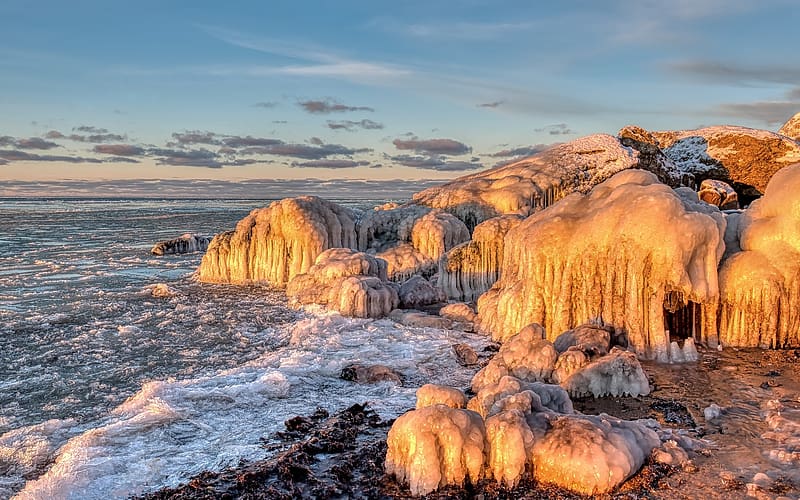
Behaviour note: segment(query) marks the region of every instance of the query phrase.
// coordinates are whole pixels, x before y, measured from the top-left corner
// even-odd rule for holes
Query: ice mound
[[[418,275],[412,277],[401,284],[399,292],[400,303],[401,307],[411,309],[419,308],[423,306],[444,302],[446,298],[441,290],[426,279]]]
[[[700,200],[718,207],[722,210],[739,209],[738,195],[734,189],[728,184],[722,181],[711,179],[702,180],[698,194]]]
[[[186,233],[179,237],[174,239],[161,241],[157,242],[151,249],[151,254],[161,256],[169,254],[182,254],[194,252],[206,251],[211,240],[211,238],[190,233]]]
[[[603,327],[590,324],[585,324],[579,326],[572,330],[567,331],[558,336],[553,342],[554,348],[561,354],[570,348],[575,347],[586,353],[587,356],[601,356],[607,354],[610,348],[611,340],[611,335],[608,328]]]
[[[740,252],[734,254],[724,261],[720,271],[720,282],[719,339],[725,345],[772,348],[800,346],[800,253],[800,163],[780,170],[771,180],[763,197],[753,203],[738,220]]]
[[[467,407],[484,417],[512,409],[517,409],[526,413],[550,411],[563,414],[569,414],[574,412],[573,406],[568,394],[564,389],[558,386],[539,382],[529,383],[512,376],[504,376],[496,383],[486,385],[468,402]]]
[[[453,408],[460,408],[462,409],[466,407],[466,398],[463,392],[457,389],[445,386],[433,384],[425,384],[416,391],[416,409],[420,409],[426,407],[441,404]]]
[[[459,178],[449,183],[428,189],[414,195],[413,200],[417,204],[446,210],[454,214],[471,228],[486,220],[499,215],[514,214],[525,216],[548,206],[570,193],[578,191],[585,192],[619,171],[636,166],[638,162],[637,153],[621,145],[617,139],[609,135],[596,134],[555,146],[530,158],[475,174]]]
[[[451,214],[443,211],[434,209],[415,221],[411,234],[412,245],[424,255],[433,260],[437,260],[449,250],[457,245],[470,239],[470,232],[463,222]]]
[[[157,284],[146,286],[145,291],[153,297],[160,298],[167,298],[175,296],[176,294],[175,290],[165,283],[157,283]]]
[[[500,269],[503,259],[504,238],[508,231],[522,221],[522,217],[518,215],[505,215],[489,219],[477,225],[473,231],[472,240],[452,248],[439,262],[440,286],[450,298],[469,301],[474,300],[492,286],[500,278]]]
[[[795,140],[796,141],[800,141],[800,112],[791,117],[779,130],[778,133],[785,136]]]
[[[573,346],[560,354],[555,364],[552,378],[554,383],[561,383],[567,380],[571,375],[590,362],[589,358],[579,347]]]
[[[274,202],[267,207],[253,210],[248,216],[238,222],[235,230],[218,234],[211,242],[198,270],[199,281],[210,282],[235,283],[268,282],[274,285],[283,285],[296,275],[308,272],[318,255],[328,248],[356,248],[355,213],[349,209],[314,196],[303,196]]]
[[[439,314],[441,316],[456,322],[469,323],[473,323],[478,316],[472,307],[465,303],[461,302],[459,303],[454,303],[448,304],[440,309]]]
[[[520,331],[520,333],[507,340],[488,364],[477,373],[472,381],[472,388],[476,393],[484,386],[498,382],[504,376],[511,375],[525,381],[549,381],[551,377],[558,355],[552,343],[542,338],[543,334],[541,326],[535,325]]]
[[[551,421],[552,427],[540,438],[535,440],[532,449],[535,479],[543,483],[548,483],[587,495],[608,493],[640,469],[653,449],[661,445],[657,434],[640,423],[621,420],[606,415],[594,416],[565,415]]]
[[[385,464],[386,473],[395,476],[399,482],[408,484],[413,495],[424,495],[446,485],[463,486],[467,480],[474,484],[482,477],[484,467],[486,431],[480,415],[468,410],[456,409],[443,405],[435,405],[407,412],[396,420],[388,434],[387,441],[388,447]]]
[[[487,466],[487,476],[492,477],[496,481],[510,488],[516,485],[530,467],[532,450],[535,437],[526,419],[526,414],[519,410],[509,410],[489,417],[485,423],[489,454]]]
[[[618,347],[613,347],[610,353],[580,368],[562,382],[562,386],[574,397],[580,397],[591,395],[595,397],[628,395],[633,396],[647,395],[650,391],[649,382],[635,354],[624,350]]]
[[[639,170],[626,170],[601,183],[586,195],[576,193],[531,216],[507,233],[501,279],[478,300],[479,327],[498,338],[525,325],[535,322],[543,324],[550,338],[575,326],[599,318],[605,324],[627,333],[629,345],[641,356],[669,362],[669,337],[666,332],[664,302],[669,294],[680,296],[684,304],[693,303],[704,311],[698,341],[716,340],[716,325],[708,309],[716,310],[718,296],[717,265],[723,253],[724,218],[717,209],[672,189],[658,181],[652,173]]]

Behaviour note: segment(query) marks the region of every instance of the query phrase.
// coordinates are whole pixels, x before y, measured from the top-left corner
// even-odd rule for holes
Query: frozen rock
[[[793,139],[796,141],[800,141],[800,112],[791,117],[779,130],[778,133],[785,136]]]
[[[658,140],[648,131],[635,125],[628,125],[620,130],[617,135],[622,145],[629,147],[637,151],[639,161],[636,168],[647,170],[655,174],[661,182],[673,187],[693,185],[694,177],[690,174],[680,170],[676,164],[661,150]]]
[[[408,310],[403,310],[395,309],[389,314],[389,318],[396,322],[406,326],[421,328],[451,329],[453,323],[448,319],[418,311]]]
[[[451,214],[440,210],[434,209],[415,221],[412,227],[411,240],[413,246],[428,258],[436,261],[449,250],[457,245],[470,239],[470,232],[463,222]]]
[[[167,298],[175,296],[176,292],[168,285],[164,283],[159,283],[147,287],[146,289],[150,294],[152,296],[158,298]]]
[[[486,291],[499,279],[501,266],[503,259],[504,238],[508,231],[522,221],[522,217],[517,215],[505,215],[486,220],[475,227],[471,241],[459,245],[451,249],[439,262],[439,284],[448,296],[454,299],[472,301]]]
[[[679,446],[677,442],[671,440],[664,443],[653,451],[653,460],[657,463],[672,465],[680,465],[688,461],[689,459],[688,455],[684,449]]]
[[[383,365],[374,365],[350,364],[343,368],[340,375],[342,379],[363,384],[367,384],[383,382],[390,382],[398,385],[402,385],[402,376],[396,371]]]
[[[711,421],[720,417],[722,412],[721,408],[717,404],[713,403],[707,407],[703,411],[704,417],[706,421]]]
[[[552,427],[539,439],[535,440],[532,450],[535,479],[540,482],[552,484],[586,495],[594,495],[608,493],[639,470],[652,451],[660,442],[656,433],[641,424],[617,419],[607,415],[593,416],[568,415],[559,417],[551,422]]]
[[[595,397],[612,396],[634,396],[647,395],[650,391],[649,382],[635,354],[615,346],[610,353],[582,367],[565,380],[561,384],[572,397],[582,397],[590,395]]]
[[[563,353],[572,347],[576,347],[585,353],[588,357],[601,356],[607,354],[610,348],[611,340],[611,334],[608,328],[603,327],[590,324],[584,324],[563,333],[557,337],[553,342],[554,347],[559,354]]]
[[[470,323],[474,322],[477,317],[475,310],[469,305],[465,303],[452,303],[440,308],[439,315],[452,321]]]
[[[344,316],[367,318],[379,318],[387,315],[396,308],[399,302],[396,289],[378,278],[370,276],[351,276],[337,279],[331,284],[330,291],[326,304],[329,309],[340,312]]]
[[[719,339],[725,345],[751,347],[780,348],[800,346],[800,253],[800,163],[783,169],[772,178],[763,197],[752,203],[738,221],[740,252],[733,254],[723,262],[720,271]]]
[[[417,275],[412,277],[401,284],[399,292],[400,307],[409,309],[413,309],[437,303],[445,302],[446,298],[442,290],[434,286],[427,280],[421,276]]]
[[[254,210],[246,217],[237,223],[236,229],[216,235],[211,242],[198,270],[199,281],[210,282],[235,283],[268,282],[274,285],[283,285],[296,275],[306,273],[314,263],[318,255],[329,248],[356,248],[355,215],[351,210],[314,196],[306,196],[273,202],[268,207]]]
[[[674,190],[658,182],[653,174],[639,170],[627,170],[598,185],[588,195],[572,194],[545,210],[531,216],[507,233],[501,279],[478,300],[479,327],[496,337],[532,322],[542,323],[550,338],[585,322],[599,319],[604,324],[626,332],[629,345],[643,357],[669,361],[669,338],[666,334],[664,302],[669,293],[679,295],[686,306],[690,301],[704,312],[698,340],[716,339],[716,324],[714,318],[718,297],[717,265],[724,251],[723,236],[726,223],[719,210]]]
[[[206,251],[211,240],[211,238],[190,233],[186,233],[179,237],[174,239],[157,242],[151,249],[151,254],[161,256],[169,254],[182,254],[194,252]]]
[[[466,408],[466,397],[462,391],[450,387],[432,384],[425,384],[416,391],[416,409],[442,404],[451,408]]]
[[[519,334],[508,339],[486,366],[479,371],[472,379],[472,388],[476,393],[484,386],[498,382],[503,376],[510,375],[529,382],[550,380],[558,355],[551,342],[541,338],[542,332],[540,325],[527,329],[523,329]]]
[[[526,419],[526,414],[519,410],[507,410],[487,418],[485,423],[487,441],[489,448],[489,453],[487,466],[488,476],[509,488],[514,488],[530,466],[532,449],[535,437]]]
[[[466,481],[475,484],[481,479],[484,468],[486,431],[480,415],[468,410],[454,409],[444,405],[435,405],[408,412],[397,419],[388,433],[387,442],[388,449],[385,464],[386,473],[395,476],[398,481],[408,485],[412,495],[424,495],[446,485],[463,486]]]
[[[702,181],[698,194],[699,199],[705,202],[718,207],[722,210],[739,209],[738,196],[735,190],[728,184],[722,181],[711,179],[706,179]]]
[[[463,366],[473,366],[477,364],[479,359],[477,354],[473,348],[467,344],[460,343],[458,344],[454,344],[452,347],[458,363]]]
[[[552,378],[554,383],[560,383],[566,381],[571,375],[590,362],[588,357],[580,348],[573,346],[566,351],[560,354],[555,364]]]
[[[396,281],[404,281],[415,275],[428,276],[434,274],[437,268],[437,262],[427,257],[411,245],[413,244],[403,242],[376,254],[376,256],[386,261],[388,265],[388,275],[391,280]]]
[[[528,383],[512,376],[504,376],[496,383],[484,385],[468,403],[467,407],[484,417],[511,409],[518,409],[526,413],[551,411],[562,414],[569,414],[575,412],[568,394],[564,389],[558,386],[539,382]]]
[[[441,186],[430,188],[414,195],[414,202],[420,205],[443,209],[454,214],[471,229],[486,220],[499,215],[512,214],[527,216],[550,205],[571,192],[587,192],[595,185],[622,170],[633,167],[638,163],[637,153],[621,145],[617,139],[609,135],[593,135],[555,146],[534,156],[482,172],[462,177]]]

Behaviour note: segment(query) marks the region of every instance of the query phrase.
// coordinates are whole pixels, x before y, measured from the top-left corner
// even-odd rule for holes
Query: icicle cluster
[[[235,230],[218,234],[211,242],[198,270],[198,276],[201,281],[210,282],[235,283],[268,282],[274,285],[283,285],[296,275],[306,272],[314,264],[316,257],[326,249],[335,247],[356,248],[357,244],[354,218],[354,213],[350,210],[317,197],[306,196],[277,201],[264,208],[254,210],[238,223]]]
[[[659,182],[653,174],[639,170],[627,170],[598,185],[587,195],[575,193],[527,219],[506,234],[501,280],[478,300],[480,328],[499,338],[530,323],[542,323],[550,336],[590,320],[600,319],[602,323],[627,333],[630,346],[645,357],[669,361],[669,338],[664,325],[663,304],[666,294],[673,290],[681,292],[687,300],[700,304],[712,304],[715,311],[718,295],[717,266],[723,253],[724,218],[717,209],[699,201],[696,194],[685,188],[674,190]],[[716,333],[715,316],[703,309],[701,341],[707,332]]]

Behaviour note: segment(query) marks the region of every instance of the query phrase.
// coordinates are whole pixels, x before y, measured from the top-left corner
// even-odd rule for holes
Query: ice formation
[[[231,283],[269,282],[274,285],[283,285],[296,275],[307,272],[319,254],[328,249],[337,247],[357,248],[354,213],[349,209],[314,196],[303,196],[274,202],[267,207],[253,210],[248,216],[238,222],[235,230],[218,234],[211,242],[198,270],[198,276],[201,281]]]
[[[420,409],[426,407],[441,404],[453,408],[458,408],[462,409],[466,407],[466,398],[463,392],[457,389],[445,386],[433,384],[425,384],[418,389],[416,393],[416,409]]]
[[[512,376],[504,376],[495,383],[484,385],[467,404],[467,408],[472,410],[485,417],[510,409],[520,409],[527,413],[549,411],[565,414],[574,413],[572,403],[567,392],[559,386],[540,382],[529,383]]]
[[[608,328],[603,327],[590,324],[584,324],[563,333],[556,337],[553,343],[554,347],[560,355],[572,347],[576,347],[589,356],[606,355],[611,347],[611,336]]]
[[[454,214],[471,228],[488,219],[505,214],[515,214],[526,216],[551,204],[570,193],[578,191],[586,192],[596,185],[619,171],[636,166],[638,162],[637,153],[621,145],[617,139],[608,135],[596,134],[555,146],[536,155],[520,161],[457,179],[441,186],[430,188],[414,195],[414,203],[446,210]]]
[[[439,315],[450,320],[458,322],[471,323],[475,321],[477,317],[477,314],[471,306],[462,302],[454,303],[448,304],[440,309]]]
[[[718,207],[722,210],[739,209],[738,196],[735,190],[728,184],[722,181],[711,179],[706,179],[701,182],[698,195],[701,200],[705,202]]]
[[[635,354],[615,346],[610,353],[580,368],[560,383],[572,397],[581,397],[591,395],[595,397],[628,395],[633,396],[647,395],[650,391],[649,382]]]
[[[396,420],[388,434],[385,467],[387,474],[395,476],[399,482],[408,484],[413,495],[424,495],[446,485],[463,486],[468,479],[474,485],[483,475],[486,433],[483,421],[479,415],[469,410],[456,409],[443,405],[435,405],[407,412]]]
[[[450,298],[470,301],[475,299],[490,288],[500,278],[500,269],[503,259],[503,249],[505,236],[510,229],[516,226],[522,221],[522,217],[517,215],[504,215],[486,220],[475,227],[471,241],[459,245],[450,250],[439,262],[439,285]]]
[[[629,125],[621,129],[617,135],[622,145],[629,147],[637,151],[639,161],[637,167],[654,173],[660,181],[672,187],[692,185],[694,181],[693,175],[682,170],[668,157],[664,153],[659,146],[658,140],[649,131],[634,125]]]
[[[535,437],[526,419],[526,414],[519,410],[509,410],[489,417],[485,423],[489,453],[487,467],[487,476],[493,477],[497,482],[512,488],[517,484],[524,474],[531,461],[530,459]]]
[[[718,297],[717,265],[723,253],[724,217],[717,209],[699,201],[696,194],[685,188],[674,190],[659,182],[654,174],[640,170],[627,170],[598,185],[588,194],[572,194],[545,210],[531,216],[507,233],[501,279],[478,300],[479,326],[498,340],[532,322],[543,324],[549,338],[585,322],[597,320],[627,334],[629,345],[641,356],[669,361],[669,341],[666,322],[674,312],[685,313],[690,319],[680,324],[684,331],[675,333],[713,343],[716,339],[715,309]]]
[[[198,252],[206,250],[211,240],[210,238],[190,233],[186,233],[179,237],[171,240],[160,241],[153,246],[151,250],[151,254],[160,256],[170,254],[181,254],[193,252]]]
[[[534,476],[537,481],[553,484],[582,494],[591,495],[608,493],[640,469],[653,449],[660,445],[659,437],[655,432],[640,423],[621,420],[606,415],[592,416],[565,415],[551,421],[552,427],[540,438],[535,440],[532,449]]]
[[[589,357],[578,347],[573,346],[560,354],[555,364],[552,378],[554,383],[561,383],[567,380],[570,376],[581,368],[589,363]]]
[[[724,261],[720,271],[720,284],[721,292],[719,318],[720,341],[725,345],[776,348],[800,346],[800,196],[800,164],[781,169],[769,183],[764,197],[754,202],[739,220],[739,243],[742,251],[734,254]]]
[[[543,333],[540,325],[536,325],[529,328],[524,329],[518,334],[511,337],[502,345],[497,353],[486,366],[475,375],[472,381],[472,388],[476,393],[484,386],[498,382],[504,376],[511,375],[525,381],[549,381],[553,371],[558,354],[550,341],[543,339]]]
[[[387,266],[385,261],[362,252],[344,248],[331,248],[318,255],[314,264],[309,268],[307,273],[295,275],[287,284],[286,293],[294,304],[321,304],[346,316],[379,318],[389,314],[398,304],[398,294],[394,287],[386,283]]]
[[[421,276],[417,275],[407,280],[400,285],[399,294],[401,308],[413,309],[437,303],[445,302],[446,298],[440,289]]]
[[[796,141],[800,141],[800,112],[791,117],[779,130],[778,133],[785,136],[793,139]]]

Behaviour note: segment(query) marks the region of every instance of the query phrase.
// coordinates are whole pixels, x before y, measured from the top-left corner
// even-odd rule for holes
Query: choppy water
[[[480,347],[484,339],[459,332],[401,327],[388,320],[375,321],[346,319],[321,312],[289,310],[283,293],[263,287],[233,287],[198,284],[191,279],[202,255],[150,257],[151,244],[189,232],[209,235],[230,228],[254,207],[267,205],[264,201],[152,200],[0,200],[0,498],[17,495],[21,498],[117,498],[175,484],[203,470],[214,469],[263,455],[258,439],[278,429],[287,417],[310,412],[317,405],[333,410],[367,400],[388,417],[413,405],[413,386],[430,381],[466,386],[472,373],[458,366],[449,349],[452,343],[466,341]],[[344,365],[358,361],[388,364],[408,377],[410,389],[387,384],[361,386],[338,379]],[[154,298],[148,287],[163,282],[176,292],[173,297]]]

